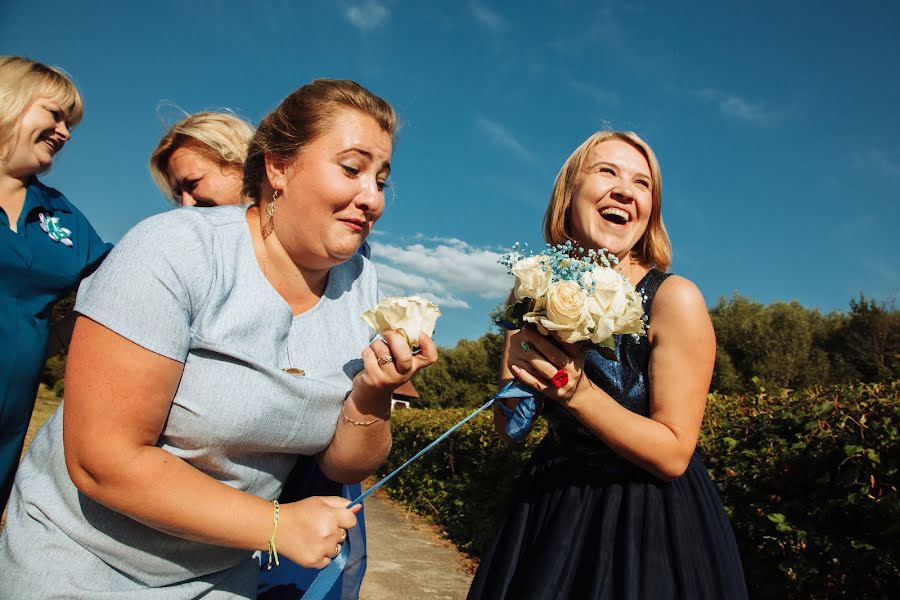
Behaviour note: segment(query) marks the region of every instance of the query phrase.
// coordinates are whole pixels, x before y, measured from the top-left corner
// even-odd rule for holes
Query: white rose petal
[[[418,345],[418,339],[422,333],[432,338],[437,318],[441,315],[437,305],[425,299],[415,296],[408,297],[394,297],[382,299],[377,306],[364,312],[361,318],[380,334],[390,329],[404,332],[411,349]]]

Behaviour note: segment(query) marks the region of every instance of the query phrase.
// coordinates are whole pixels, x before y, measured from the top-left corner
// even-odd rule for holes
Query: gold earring
[[[273,218],[277,210],[276,202],[279,194],[278,190],[275,190],[271,201],[266,205],[265,212],[266,219],[265,223],[261,225],[261,234],[263,239],[266,239],[274,230],[274,225]]]

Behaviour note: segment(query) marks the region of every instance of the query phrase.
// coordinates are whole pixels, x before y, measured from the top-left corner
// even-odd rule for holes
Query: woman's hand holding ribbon
[[[326,496],[324,497],[312,497],[296,502],[280,505],[281,512],[276,537],[276,546],[279,554],[304,567],[321,569],[329,564],[340,551],[339,544],[343,544],[346,539],[346,530],[356,526],[356,514],[361,508],[360,504],[350,509],[346,508],[348,503],[347,498]]]

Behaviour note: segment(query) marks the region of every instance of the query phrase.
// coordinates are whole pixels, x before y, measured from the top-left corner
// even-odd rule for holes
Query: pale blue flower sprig
[[[584,274],[592,271],[598,264],[605,267],[612,268],[619,263],[618,258],[607,250],[602,248],[598,250],[592,249],[585,251],[581,246],[575,246],[571,240],[561,244],[546,244],[546,248],[539,255],[547,259],[552,275],[551,282],[556,282],[569,280],[582,284]],[[508,272],[512,275],[512,268],[519,260],[536,255],[528,249],[527,245],[516,242],[510,252],[501,256],[498,262],[507,268]]]

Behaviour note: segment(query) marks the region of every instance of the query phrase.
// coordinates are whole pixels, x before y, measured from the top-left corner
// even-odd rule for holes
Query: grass
[[[23,451],[23,456],[38,430],[43,424],[56,410],[61,402],[54,392],[42,384],[39,388],[34,409],[26,436]]]

